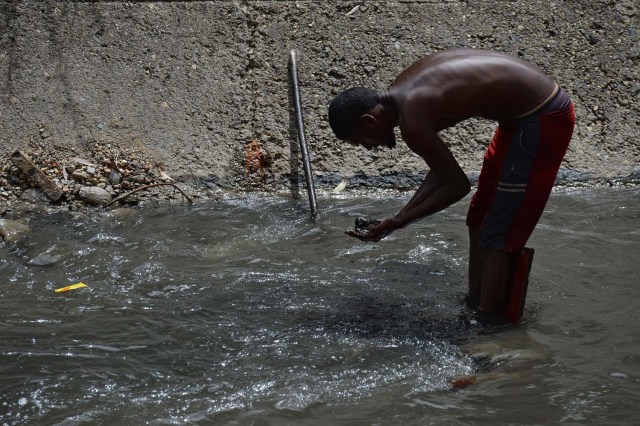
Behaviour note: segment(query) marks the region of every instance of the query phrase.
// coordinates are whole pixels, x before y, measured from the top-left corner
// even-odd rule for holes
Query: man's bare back
[[[430,55],[416,62],[401,72],[388,90],[389,96],[395,100],[400,114],[400,126],[402,127],[403,110],[410,110],[424,112],[424,118],[432,123],[435,131],[439,131],[471,117],[480,117],[502,122],[508,122],[536,108],[554,91],[557,84],[535,66],[511,56],[497,52],[474,49],[453,49]]]

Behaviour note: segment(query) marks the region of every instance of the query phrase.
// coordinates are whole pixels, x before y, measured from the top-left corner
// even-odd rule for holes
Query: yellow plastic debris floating
[[[86,287],[88,286],[84,283],[80,282],[79,283],[56,289],[55,290],[56,293],[63,292],[64,292],[77,289]]]

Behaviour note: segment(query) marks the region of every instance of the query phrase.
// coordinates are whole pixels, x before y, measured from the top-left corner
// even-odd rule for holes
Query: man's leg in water
[[[512,277],[511,256],[508,252],[496,249],[483,249],[482,254],[483,266],[482,271],[480,301],[480,310],[493,313],[505,311],[508,300],[508,290],[509,292]]]
[[[492,312],[505,310],[507,303],[507,296],[512,276],[511,255],[506,251],[494,249],[481,249],[480,244],[480,227],[470,226],[469,231],[470,243],[469,266],[469,292],[468,303],[473,307],[479,306],[483,311]]]
[[[467,298],[467,304],[472,307],[476,307],[479,306],[481,293],[483,264],[482,251],[480,245],[480,228],[477,226],[469,226],[469,238],[470,242],[469,259],[468,271],[469,287],[469,294]]]

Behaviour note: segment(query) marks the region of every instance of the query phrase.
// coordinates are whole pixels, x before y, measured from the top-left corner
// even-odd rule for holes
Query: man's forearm
[[[408,203],[398,212],[396,216],[400,215],[408,211],[421,204],[437,190],[439,189],[440,185],[440,181],[434,173],[429,172],[418,189],[414,194]]]
[[[444,186],[439,184],[435,185],[428,184],[426,180],[416,194],[412,199],[393,219],[398,227],[403,227],[417,220],[442,210],[448,207],[461,199],[469,193],[470,187],[467,180],[466,185],[461,184],[453,186],[451,185]],[[438,181],[435,177],[434,182]]]

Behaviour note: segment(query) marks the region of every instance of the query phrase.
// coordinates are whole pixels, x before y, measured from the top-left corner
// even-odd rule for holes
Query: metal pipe
[[[315,192],[314,182],[312,172],[305,136],[300,94],[298,80],[295,50],[291,50],[290,59],[290,74],[292,82],[294,103],[296,114],[296,121],[302,159],[304,167],[305,177],[311,212],[313,217],[317,216],[317,202]]]

